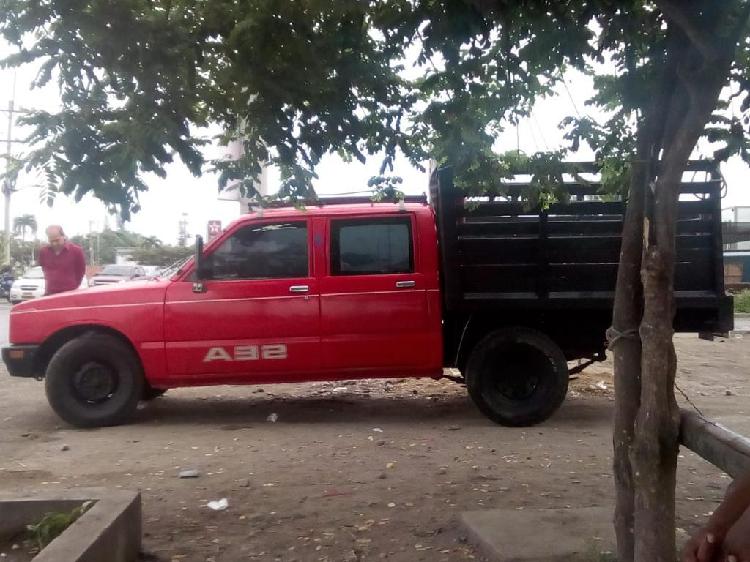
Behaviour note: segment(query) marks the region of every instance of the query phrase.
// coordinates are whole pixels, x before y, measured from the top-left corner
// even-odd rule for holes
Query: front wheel
[[[113,336],[102,334],[87,334],[67,342],[54,354],[47,368],[45,385],[48,401],[53,409],[63,420],[77,427],[91,427],[116,425],[127,421],[134,413],[143,392],[144,379],[140,362],[128,345]]]
[[[144,386],[141,398],[142,401],[151,401],[164,395],[167,391],[167,389],[159,388],[155,388],[146,383]]]
[[[527,426],[539,423],[550,417],[561,405],[567,392],[569,376],[566,359],[562,351],[549,337],[533,329],[516,327],[492,331],[478,343],[471,353],[466,368],[466,380],[469,394],[481,412],[494,422],[508,426]]]

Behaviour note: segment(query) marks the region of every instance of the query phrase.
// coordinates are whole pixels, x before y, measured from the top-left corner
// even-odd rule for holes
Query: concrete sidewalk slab
[[[0,533],[8,535],[24,530],[26,525],[40,520],[47,512],[68,511],[87,501],[95,501],[93,506],[38,554],[33,558],[34,562],[136,562],[140,551],[142,535],[141,524],[141,497],[137,492],[99,488],[79,489],[21,498],[4,495],[0,496]]]
[[[587,507],[571,509],[529,509],[525,510],[501,509],[465,512],[460,515],[461,525],[472,542],[493,562],[557,562],[588,561],[587,556],[605,552],[614,552],[615,542],[613,523],[613,511],[611,507]],[[592,559],[598,561],[598,557]]]

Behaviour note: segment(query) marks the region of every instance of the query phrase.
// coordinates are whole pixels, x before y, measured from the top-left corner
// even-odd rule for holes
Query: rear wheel
[[[476,345],[469,358],[466,368],[466,378],[469,394],[481,412],[496,423],[509,426],[527,426],[542,422],[553,414],[562,403],[567,392],[568,380],[567,362],[562,351],[550,338],[538,331],[526,328],[516,327],[502,329],[491,332]]]
[[[46,371],[45,385],[48,401],[55,412],[68,423],[80,427],[110,426],[125,422],[132,416],[143,393],[144,379],[140,363],[129,346],[115,337],[104,334],[86,334],[64,344],[53,356]]]

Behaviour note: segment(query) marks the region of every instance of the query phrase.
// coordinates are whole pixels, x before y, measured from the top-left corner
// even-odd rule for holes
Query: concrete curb
[[[613,552],[615,543],[611,507],[586,507],[569,509],[499,509],[465,512],[460,515],[460,526],[466,533],[469,539],[487,559],[494,562],[577,562],[587,555],[602,552]]]
[[[88,488],[21,498],[16,498],[5,495],[0,496],[0,531],[13,533],[24,529],[26,524],[39,519],[47,512],[69,510],[86,501],[96,501],[90,509],[34,558],[33,562],[135,562],[141,549],[142,530],[141,525],[141,497],[137,492],[99,488]]]

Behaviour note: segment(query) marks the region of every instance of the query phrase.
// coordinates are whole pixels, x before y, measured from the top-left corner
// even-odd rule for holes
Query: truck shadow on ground
[[[151,402],[139,410],[133,422],[140,425],[217,425],[232,429],[260,424],[270,424],[269,416],[276,414],[278,424],[338,424],[361,423],[374,424],[405,423],[474,426],[494,426],[492,422],[484,417],[466,395],[433,400],[425,398],[397,398],[381,397],[373,398],[351,397],[245,397],[182,397],[176,392]],[[606,400],[605,399],[568,400],[553,417],[542,425],[561,427],[583,427],[609,424],[612,413],[612,403]]]

